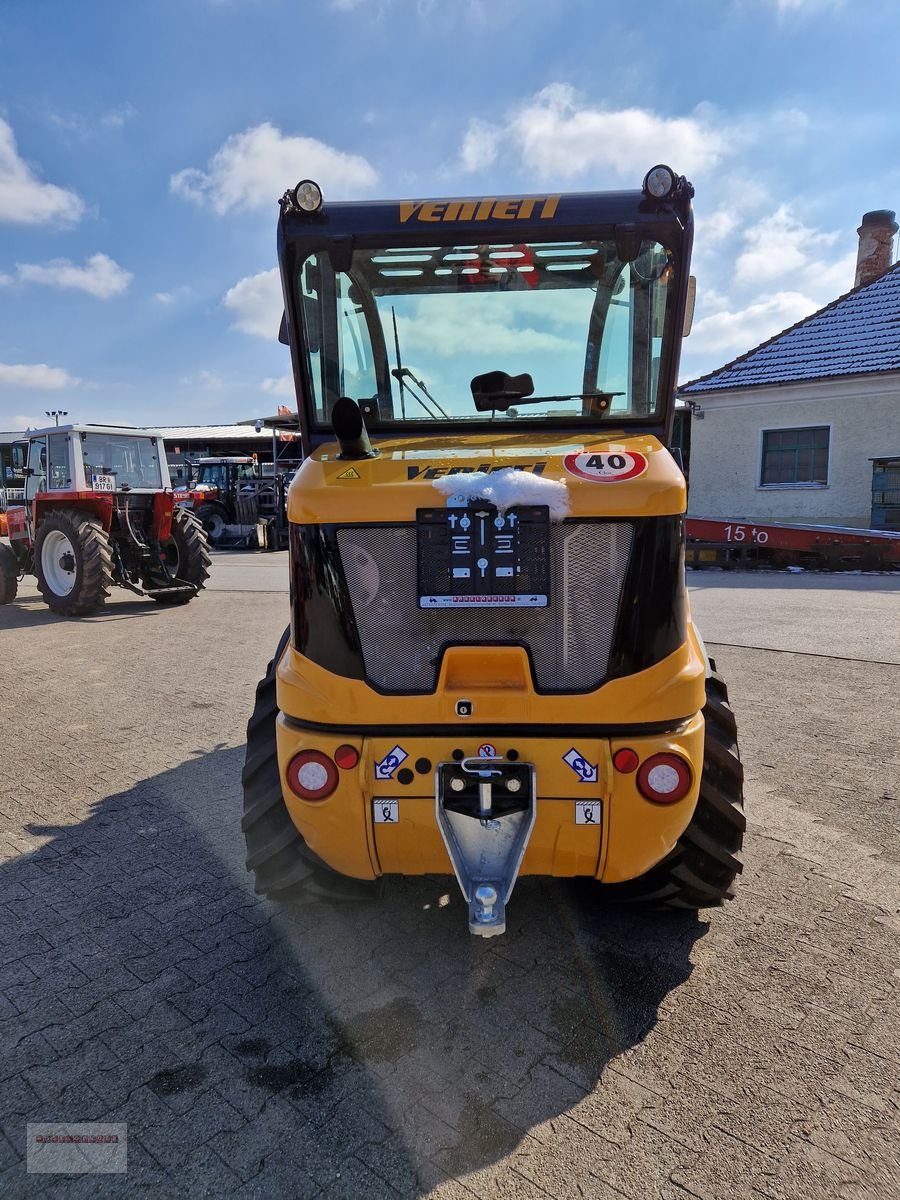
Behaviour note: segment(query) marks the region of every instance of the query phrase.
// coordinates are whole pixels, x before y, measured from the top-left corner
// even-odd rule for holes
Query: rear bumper
[[[291,818],[312,851],[336,871],[363,880],[386,874],[451,874],[453,870],[436,818],[435,771],[438,764],[491,749],[500,757],[517,756],[516,761],[533,764],[536,778],[536,819],[519,874],[588,877],[612,883],[640,876],[668,854],[689,822],[696,806],[703,753],[703,717],[699,713],[666,729],[619,731],[591,735],[589,726],[578,726],[562,737],[558,725],[551,730],[511,726],[503,733],[472,728],[407,736],[401,728],[375,732],[308,728],[281,713],[277,723],[277,742],[283,792]],[[651,804],[637,791],[636,772],[624,774],[613,769],[612,756],[623,746],[635,750],[641,762],[654,753],[678,754],[692,766],[693,783],[685,798],[671,805]],[[340,771],[338,787],[326,800],[311,802],[296,797],[287,786],[285,771],[291,759],[302,750],[315,749],[330,756],[344,743],[356,747],[360,757],[356,768]]]

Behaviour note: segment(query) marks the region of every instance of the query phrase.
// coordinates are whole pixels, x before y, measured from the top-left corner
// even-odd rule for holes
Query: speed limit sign
[[[637,452],[620,450],[607,452],[585,452],[567,455],[564,459],[564,466],[567,472],[578,478],[594,482],[603,482],[608,483],[621,482],[638,477],[647,470],[648,462],[645,456]]]

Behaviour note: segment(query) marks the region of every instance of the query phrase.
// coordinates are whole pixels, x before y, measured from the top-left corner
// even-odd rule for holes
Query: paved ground
[[[440,1200],[564,1198],[886,1200],[900,1195],[900,968],[900,749],[898,745],[897,580],[703,574],[693,578],[695,611],[731,686],[746,763],[750,828],[740,897],[725,910],[698,918],[586,909],[567,887],[523,879],[512,900],[508,936],[484,943],[469,938],[456,886],[441,878],[393,883],[379,907],[338,912],[316,905],[287,920],[256,899],[242,865],[239,783],[244,728],[255,682],[286,621],[283,556],[217,556],[210,592],[181,611],[118,596],[102,617],[70,623],[51,616],[27,586],[20,603],[0,612],[0,652],[7,695],[0,817],[0,1195],[16,1196],[434,1197]],[[26,1120],[128,1121],[129,1176],[27,1177],[22,1167]]]

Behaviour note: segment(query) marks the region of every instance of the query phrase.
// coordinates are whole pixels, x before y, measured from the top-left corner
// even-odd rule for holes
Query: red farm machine
[[[86,615],[101,608],[114,584],[163,604],[187,604],[199,591],[207,580],[211,560],[205,531],[194,513],[175,506],[163,442],[154,433],[139,429],[90,425],[73,425],[28,432],[23,497],[9,503],[6,513],[8,544],[0,540],[0,605],[15,599],[19,578],[32,573],[44,599],[53,612],[69,616]]]

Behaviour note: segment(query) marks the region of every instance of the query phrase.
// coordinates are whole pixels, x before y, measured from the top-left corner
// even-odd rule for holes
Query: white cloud
[[[269,340],[277,339],[283,308],[283,297],[279,272],[276,268],[239,280],[223,297],[223,303],[234,315],[233,327],[243,332]]]
[[[736,285],[758,286],[789,279],[794,288],[800,287],[822,298],[823,303],[849,290],[853,285],[856,252],[851,251],[834,258],[833,249],[840,237],[837,233],[820,231],[807,226],[795,217],[789,205],[784,204],[744,233],[744,248],[737,258],[735,269]]]
[[[793,12],[818,12],[830,9],[841,9],[844,5],[844,0],[767,0],[773,4],[780,15]]]
[[[17,415],[10,417],[6,417],[0,418],[5,428],[5,432],[13,432],[24,431],[30,429],[39,428],[46,425],[46,419],[35,415],[28,416],[24,415]]]
[[[100,299],[109,299],[126,291],[133,276],[105,254],[99,253],[89,258],[81,268],[67,259],[57,259],[45,264],[16,264],[20,281],[36,283],[63,289],[79,290]]]
[[[99,123],[103,129],[118,129],[124,126],[126,122],[132,119],[137,115],[137,111],[130,103],[126,103],[118,108],[102,114],[99,119]]]
[[[503,132],[498,128],[478,119],[472,119],[464,138],[460,153],[461,166],[464,171],[478,171],[490,166],[497,157],[499,142]]]
[[[74,192],[39,180],[27,163],[19,156],[12,127],[0,117],[0,221],[29,225],[49,223],[75,223],[85,212],[84,201]]]
[[[4,273],[0,273],[0,287],[5,286],[10,286],[14,282],[13,277],[9,275]]]
[[[712,313],[696,322],[685,345],[685,351],[696,357],[697,353],[715,354],[720,356],[715,366],[749,350],[816,311],[821,306],[807,295],[793,291],[783,291],[751,302],[742,309],[732,310],[726,308]],[[716,369],[711,365],[703,370]]]
[[[209,202],[217,213],[273,207],[279,196],[301,178],[310,177],[320,183],[327,198],[358,196],[371,188],[377,180],[377,172],[364,157],[345,153],[313,138],[286,135],[268,122],[228,138],[210,160],[206,171],[190,167],[170,177],[171,192],[197,203]]]
[[[737,258],[735,274],[736,283],[755,285],[767,283],[788,274],[794,274],[834,244],[837,234],[824,233],[808,228],[795,218],[789,205],[784,204],[744,233],[745,248]]]
[[[67,113],[53,112],[49,113],[49,122],[66,137],[77,141],[86,142],[107,131],[121,129],[126,123],[137,115],[137,110],[128,102],[116,108],[109,110],[94,117],[88,117],[72,112]]]
[[[423,352],[442,358],[477,353],[481,355],[520,355],[527,352],[578,352],[579,345],[540,326],[545,325],[548,307],[544,293],[499,293],[488,296],[427,296],[416,300],[413,316],[397,316],[400,341],[404,351]]]
[[[267,378],[261,381],[260,388],[265,393],[277,396],[289,396],[293,397],[295,394],[293,377],[288,375],[277,378]]]
[[[190,389],[215,392],[221,390],[224,386],[224,380],[216,372],[202,369],[194,373],[180,378],[178,382],[181,387]]]
[[[188,295],[191,291],[190,285],[182,285],[169,291],[154,293],[153,298],[158,303],[167,306]]]
[[[8,364],[0,363],[0,386],[9,386],[42,390],[60,390],[64,388],[77,386],[81,381],[63,369],[49,366],[45,364]]]
[[[581,103],[571,85],[554,82],[517,108],[502,126],[492,127],[473,119],[463,141],[460,158],[463,169],[472,170],[491,165],[500,155],[503,147],[511,147],[528,170],[550,178],[569,179],[589,171],[604,170],[623,178],[642,178],[647,166],[655,161],[671,162],[678,170],[689,174],[712,168],[734,150],[734,140],[709,106],[700,106],[689,116],[665,117],[643,108],[607,109]]]

